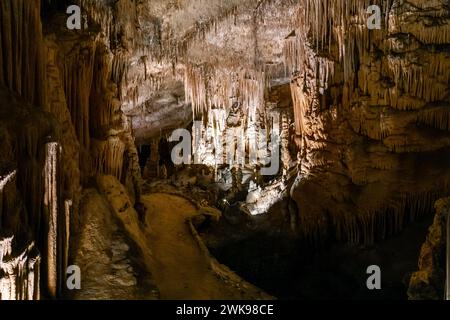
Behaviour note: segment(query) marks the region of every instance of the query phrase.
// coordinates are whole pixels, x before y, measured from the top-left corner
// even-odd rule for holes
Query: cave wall
[[[449,132],[448,122],[450,61],[449,51],[449,14],[447,1],[332,1],[306,1],[298,15],[297,29],[285,40],[286,63],[292,73],[292,91],[296,123],[297,141],[301,151],[301,169],[296,183],[291,192],[298,208],[298,229],[301,235],[314,241],[330,238],[357,243],[369,243],[400,231],[406,223],[432,211],[433,201],[448,193],[449,166]],[[371,30],[366,25],[369,15],[365,10],[375,3],[382,10],[382,28]]]
[[[0,163],[2,178],[0,216],[0,239],[15,239],[9,247],[3,250],[0,277],[2,284],[2,298],[19,299],[39,298],[41,294],[33,293],[32,275],[40,273],[41,293],[46,297],[59,297],[64,291],[66,268],[70,261],[70,233],[79,227],[79,203],[81,191],[96,174],[111,174],[125,184],[136,201],[140,198],[140,172],[131,126],[127,117],[120,111],[121,60],[124,41],[115,39],[120,31],[110,29],[113,14],[117,11],[105,2],[82,2],[90,13],[87,30],[73,31],[66,29],[66,2],[30,0],[6,0],[0,2],[0,113],[0,128],[2,136]],[[30,284],[30,290],[26,291],[27,280]],[[40,270],[37,262],[40,258],[42,262]]]
[[[418,271],[414,272],[410,279],[408,291],[408,297],[412,300],[442,300],[445,295],[446,272],[447,242],[447,223],[449,216],[449,210],[450,198],[441,198],[435,204],[435,216],[425,241],[421,248],[418,265]]]

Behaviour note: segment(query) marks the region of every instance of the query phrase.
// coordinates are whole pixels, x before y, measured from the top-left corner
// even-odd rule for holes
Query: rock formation
[[[292,195],[298,206],[299,229],[305,236],[316,240],[329,236],[329,229],[338,240],[369,243],[397,232],[408,222],[430,211],[435,200],[448,192],[448,134],[446,109],[448,105],[449,56],[446,50],[439,50],[448,44],[448,9],[445,1],[422,2],[416,1],[371,1],[382,9],[382,29],[373,31],[366,27],[368,1],[306,1],[299,13],[296,31],[286,39],[285,53],[288,67],[293,72],[292,89],[298,141],[301,151],[301,170],[296,184],[292,190]]]
[[[436,213],[433,223],[429,230],[426,240],[421,249],[418,266],[420,270],[413,274],[410,280],[408,293],[409,299],[427,299],[438,300],[443,299],[444,295],[445,273],[446,250],[447,224],[449,205],[449,199],[444,197],[435,203]]]
[[[19,239],[35,239],[40,252],[46,257],[42,272],[46,295],[54,297],[62,294],[68,260],[70,228],[78,228],[79,191],[94,174],[112,174],[126,183],[136,200],[140,195],[140,176],[136,149],[128,120],[121,112],[118,91],[121,54],[113,55],[109,37],[104,24],[106,17],[98,16],[92,11],[92,28],[78,32],[71,32],[66,27],[66,16],[56,12],[64,4],[47,1],[7,1],[1,3],[1,37],[3,42],[0,59],[2,67],[0,81],[2,88],[1,126],[3,139],[1,166],[17,170],[16,184],[1,189],[5,211],[2,215],[2,231],[12,233]],[[45,15],[45,25],[40,18]],[[45,10],[41,12],[41,4]],[[110,78],[117,79],[117,83]]]

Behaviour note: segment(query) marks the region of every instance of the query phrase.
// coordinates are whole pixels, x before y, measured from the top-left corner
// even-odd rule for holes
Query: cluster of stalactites
[[[391,76],[396,85],[396,90],[386,90],[385,101],[394,107],[401,110],[411,109],[411,103],[402,99],[400,95],[407,96],[427,102],[444,100],[447,94],[448,88],[448,84],[450,80],[450,63],[446,58],[446,54],[434,54],[427,57],[427,63],[419,64],[412,63],[406,59],[389,57],[386,73]]]
[[[450,42],[450,25],[448,21],[450,10],[448,6],[448,1],[444,0],[422,1],[416,0],[412,3],[405,1],[397,1],[393,3],[389,17],[389,24],[390,28],[400,34],[411,34],[422,43],[447,44]],[[411,20],[411,15],[417,16],[414,20]],[[423,32],[425,23],[426,25],[427,32]]]
[[[187,65],[185,72],[185,89],[186,103],[191,103],[193,112],[194,118],[199,118],[203,114],[213,109],[220,109],[229,110],[233,102],[233,99],[236,95],[238,82],[234,73],[220,69],[209,68],[204,65],[199,66]]]
[[[13,236],[9,237],[7,237],[0,240],[0,263],[3,263],[4,258],[12,254],[12,248]]]
[[[362,95],[370,97],[369,104],[375,106],[384,105],[400,110],[415,110],[425,107],[428,103],[446,100],[447,87],[450,80],[449,64],[445,53],[434,52],[427,55],[421,61],[415,61],[410,52],[420,48],[420,41],[426,44],[441,44],[447,41],[448,25],[444,23],[424,28],[423,21],[427,18],[434,18],[442,22],[448,20],[449,12],[440,0],[434,6],[426,5],[427,11],[403,3],[392,3],[392,1],[377,1],[373,3],[364,0],[338,1],[325,0],[317,1],[307,0],[299,14],[297,29],[285,39],[284,52],[286,69],[298,80],[300,89],[293,92],[295,109],[310,108],[317,96],[321,95],[334,84],[345,82],[341,97],[331,90],[331,101],[326,102],[348,107]],[[417,117],[418,121],[440,129],[447,129],[448,114],[441,108],[432,108],[420,112]],[[366,24],[369,16],[367,12],[368,5],[379,5],[383,13],[382,30],[369,30]],[[380,139],[390,133],[379,129],[380,135],[373,131],[370,136]],[[303,102],[306,106],[297,106],[302,97],[304,88],[310,91],[306,93],[308,100]],[[384,52],[383,63],[380,64],[374,54],[375,50]],[[407,20],[411,13],[419,17],[420,23],[414,24]],[[300,121],[297,117],[297,131],[302,131]],[[363,130],[367,127],[365,123],[360,123]],[[336,72],[337,68],[342,68],[343,72]],[[302,110],[296,110],[297,114],[301,114]],[[384,126],[380,119],[379,127]],[[375,42],[377,47],[372,47]]]
[[[63,7],[68,7],[71,5],[76,5],[81,8],[83,28],[88,27],[91,22],[93,22],[99,26],[101,31],[105,34],[102,35],[107,38],[110,38],[114,25],[114,11],[111,5],[111,1],[107,0],[74,0],[70,1],[64,0],[44,0],[51,6],[63,5]],[[37,0],[34,2],[38,2],[41,0]],[[64,2],[60,3],[57,2]]]
[[[90,0],[79,0],[81,6],[85,11],[89,12],[90,16],[95,22],[101,26],[101,30],[105,32],[107,37],[110,37],[111,33],[112,26],[114,21],[112,8],[107,4],[107,1],[98,0],[94,1]]]
[[[186,70],[185,88],[187,102],[191,102],[193,111],[194,119],[202,120],[202,127],[194,131],[194,145],[198,156],[202,163],[214,166],[223,161],[232,161],[224,156],[229,145],[225,147],[225,138],[231,135],[235,137],[236,147],[245,153],[249,147],[247,139],[239,140],[243,137],[255,136],[261,128],[266,127],[266,112],[265,95],[267,80],[263,72],[245,69],[234,71],[218,69],[209,70],[204,66],[188,66]]]
[[[330,121],[343,114],[354,129],[350,136],[369,137],[363,142],[373,146],[379,141],[392,152],[405,153],[423,153],[433,148],[441,148],[447,141],[434,147],[425,133],[430,127],[449,131],[450,115],[448,108],[448,86],[450,79],[448,53],[437,49],[449,42],[448,33],[449,12],[443,1],[438,0],[430,2],[416,1],[383,1],[305,0],[304,11],[300,12],[298,28],[285,41],[285,64],[295,78],[292,84],[296,130],[298,135],[302,135],[302,172],[313,175],[329,168],[329,156],[321,156],[321,150],[334,152],[335,145],[330,143],[335,137],[326,137],[340,121]],[[309,207],[302,212],[298,226],[306,234],[316,237],[325,236],[330,229],[336,230],[336,237],[342,241],[370,243],[374,241],[399,232],[408,222],[430,211],[435,200],[445,194],[437,191],[423,192],[406,191],[392,198],[382,197],[381,201],[372,205],[367,200],[349,208],[347,199],[333,203],[344,204],[344,208],[334,207],[329,215],[332,221],[307,215]],[[343,171],[350,178],[353,185],[364,186],[368,190],[374,186],[372,168],[389,175],[396,174],[401,169],[396,162],[399,158],[395,155],[390,160],[384,151],[378,155],[370,154],[378,163],[367,165],[367,154],[358,154],[352,159],[358,164],[358,171],[354,171],[350,166]],[[367,8],[371,5],[378,5],[382,10],[382,30],[370,30],[367,26]],[[324,68],[327,60],[331,62],[331,76],[322,87],[318,79],[328,72]],[[342,187],[328,187],[332,199],[342,199]],[[448,190],[447,184],[437,186],[434,190]],[[437,140],[441,133],[434,129],[433,140]],[[345,112],[335,112],[335,105],[343,108]],[[345,152],[359,148],[345,148]],[[341,126],[337,132],[345,132]],[[382,161],[377,158],[383,154]],[[351,193],[344,189],[347,196]],[[325,94],[321,89],[328,90]]]
[[[208,106],[207,97],[207,83],[205,77],[205,71],[203,66],[198,67],[192,66],[187,66],[185,72],[185,91],[186,103],[191,103],[193,112],[194,118],[199,115],[206,111]]]
[[[22,97],[26,101],[37,106],[43,107],[46,103],[45,91],[42,86],[45,84],[45,71],[44,69],[42,27],[40,19],[40,2],[37,0],[1,0],[0,5],[0,85],[5,86]]]
[[[297,27],[294,33],[285,39],[285,62],[288,69],[292,72],[300,70],[304,59],[304,48],[305,44],[313,48],[317,55],[323,56],[333,60],[337,60],[344,66],[344,79],[349,79],[357,70],[359,58],[354,55],[358,53],[364,58],[369,52],[371,42],[377,39],[386,38],[386,33],[388,22],[388,13],[392,5],[392,0],[383,1],[357,0],[306,0],[299,10],[297,21]],[[369,16],[367,9],[373,5],[378,5],[384,14],[384,25],[382,29],[372,33],[367,27],[367,20]],[[337,57],[334,48],[338,48]]]
[[[239,99],[243,108],[244,115],[250,119],[247,120],[251,123],[257,121],[256,117],[260,112],[264,111],[265,103],[265,95],[266,83],[265,74],[263,73],[252,70],[244,70],[240,72],[239,83]]]
[[[285,69],[285,74],[293,74],[298,71],[299,71],[302,64],[303,59],[305,56],[304,49],[305,51],[305,45],[304,47],[302,36],[298,35],[294,32],[293,34],[288,37],[284,40],[283,49],[283,54]]]
[[[14,237],[8,237],[0,239],[0,300],[36,300],[40,299],[40,292],[39,288],[40,278],[40,256],[35,247],[34,242],[32,242],[23,250],[16,254],[14,251],[13,240]]]
[[[218,108],[219,109],[229,110],[234,102],[239,102],[243,109],[245,115],[255,117],[257,110],[262,111],[265,105],[265,91],[267,84],[266,78],[263,72],[245,69],[237,71],[224,70],[220,69],[211,69],[204,65],[200,66],[187,65],[185,72],[185,83],[186,103],[191,103],[194,117],[199,117],[210,110]]]
[[[432,190],[429,191],[401,193],[394,195],[389,199],[385,200],[381,203],[370,206],[357,207],[353,205],[337,205],[333,210],[333,214],[328,215],[326,219],[318,219],[316,214],[307,212],[299,217],[297,228],[301,235],[313,243],[320,243],[329,237],[330,230],[334,230],[334,235],[338,241],[346,242],[354,244],[372,244],[377,241],[383,240],[402,231],[407,224],[414,221],[433,211],[433,206],[436,201],[441,198],[447,193],[440,191]]]
[[[63,72],[62,76],[65,94],[68,108],[71,114],[72,119],[80,144],[88,149],[90,141],[89,118],[90,95],[93,81],[95,56],[95,45],[92,43],[81,43],[74,47],[72,51],[65,56]]]
[[[122,174],[124,161],[124,157],[126,146],[124,142],[117,136],[111,136],[106,140],[101,141],[99,140],[93,140],[93,145],[92,147],[94,168],[95,172],[103,174],[112,175],[119,179],[122,179]]]
[[[348,212],[342,212],[343,218],[337,218],[333,219],[333,224],[335,224],[337,233],[337,238],[344,241],[348,241],[352,243],[373,243],[377,240],[384,239],[391,235],[398,234],[408,222],[415,221],[425,213],[433,212],[433,206],[436,200],[443,196],[443,192],[429,191],[429,192],[405,194],[399,195],[397,200],[374,210],[369,210],[358,215],[353,215]]]

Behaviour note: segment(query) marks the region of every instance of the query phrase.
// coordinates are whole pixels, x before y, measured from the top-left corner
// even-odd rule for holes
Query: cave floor
[[[85,213],[80,234],[76,235],[74,264],[81,268],[81,290],[74,290],[68,293],[67,298],[76,299],[98,299],[102,300],[115,299],[127,299],[132,300],[139,299],[157,299],[157,292],[152,282],[151,276],[147,271],[135,245],[126,235],[118,220],[114,218],[111,208],[106,199],[96,189],[89,189],[84,192],[82,211]]]
[[[197,208],[187,200],[178,196],[160,193],[143,196],[142,200],[147,208],[147,224],[151,242],[152,254],[154,258],[152,274],[155,283],[159,290],[161,299],[190,299],[194,300],[203,299],[245,299],[244,293],[220,279],[211,269],[209,262],[195,241],[186,222],[187,219],[197,214]]]

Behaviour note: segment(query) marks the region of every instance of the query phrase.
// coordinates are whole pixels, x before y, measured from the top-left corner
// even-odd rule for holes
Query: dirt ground
[[[154,281],[160,292],[161,299],[237,299],[245,298],[239,290],[228,285],[214,274],[209,266],[209,262],[199,248],[190,232],[186,219],[196,215],[196,208],[187,200],[181,197],[160,193],[144,196],[143,201],[147,208],[147,225],[151,226],[148,230],[150,237],[152,251],[154,259],[154,267],[151,271]]]

